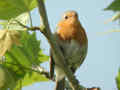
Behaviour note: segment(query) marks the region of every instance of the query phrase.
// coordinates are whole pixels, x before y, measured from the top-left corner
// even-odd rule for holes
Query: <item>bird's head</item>
[[[64,24],[69,25],[74,25],[78,23],[79,23],[78,16],[77,12],[75,11],[67,11],[63,14],[62,19],[59,23],[58,26],[62,26],[63,24],[66,25]]]
[[[77,12],[75,11],[68,11],[66,12],[65,12],[62,19],[58,24],[58,29],[57,34],[59,35],[60,39],[65,40],[72,41],[70,40],[75,40],[80,43],[86,43],[87,41],[86,33],[85,33],[84,29],[80,23]]]
[[[76,34],[80,32],[80,26],[81,26],[79,21],[77,12],[75,11],[66,11],[63,15],[62,19],[58,24],[58,29],[57,33],[59,34],[60,38],[62,38],[64,40],[69,40],[73,39],[76,35]]]

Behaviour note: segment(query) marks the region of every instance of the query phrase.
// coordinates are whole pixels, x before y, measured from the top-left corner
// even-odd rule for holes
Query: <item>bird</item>
[[[61,20],[58,23],[57,27],[57,31],[53,34],[56,39],[57,44],[58,44],[61,51],[69,68],[74,74],[76,70],[81,66],[87,55],[88,47],[88,40],[86,32],[79,20],[79,17],[77,12],[73,10],[69,10],[65,12],[64,13]],[[64,90],[65,88],[65,74],[63,69],[62,71],[62,69],[55,61],[55,55],[53,51],[52,53],[52,47],[50,50],[50,77],[53,78],[55,72],[56,74],[56,85],[55,90]]]

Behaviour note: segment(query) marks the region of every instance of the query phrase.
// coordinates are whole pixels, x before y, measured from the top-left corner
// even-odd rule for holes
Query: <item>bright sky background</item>
[[[103,34],[99,34],[99,32],[104,32],[108,31],[112,29],[116,29],[120,28],[117,23],[112,23],[104,24],[104,22],[110,18],[111,18],[114,13],[109,11],[104,11],[103,9],[109,5],[112,1],[113,0],[45,0],[46,6],[47,11],[50,24],[52,30],[54,31],[56,27],[56,25],[60,19],[62,14],[67,10],[76,10],[78,13],[80,17],[79,18],[83,26],[86,30],[88,36],[89,44],[88,54],[86,59],[83,64],[80,68],[76,73],[76,75],[79,80],[81,84],[87,87],[97,86],[102,88],[102,90],[117,90],[116,87],[115,80],[116,74],[117,76],[118,69],[120,66],[120,60],[119,62],[120,56],[120,33],[115,33]],[[50,82],[47,82],[37,83],[27,87],[24,87],[23,90],[53,90],[54,86],[54,83]],[[37,37],[42,39],[42,43],[41,47],[44,49],[46,54],[50,54],[48,52],[49,47],[47,43],[47,42],[39,32]],[[37,10],[37,9],[32,12],[33,18],[33,22],[35,25],[39,25],[39,17]],[[48,69],[48,63],[44,63],[46,64],[42,65]]]

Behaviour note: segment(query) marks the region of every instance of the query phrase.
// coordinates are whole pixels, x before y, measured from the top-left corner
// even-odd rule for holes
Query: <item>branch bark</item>
[[[43,0],[37,0],[39,12],[41,17],[41,18],[40,22],[41,20],[44,27],[45,27],[44,30],[41,30],[45,33],[43,33],[46,37],[47,38],[50,45],[52,49],[55,54],[56,59],[55,62],[59,63],[59,64],[64,71],[68,80],[69,80],[70,84],[70,86],[71,86],[73,90],[86,90],[86,88],[85,88],[80,85],[79,84],[78,80],[77,80],[71,71],[68,67],[64,59],[65,59],[63,55],[60,50],[60,49],[57,44],[56,42],[56,38],[54,38],[52,33],[51,32],[49,25],[47,16],[45,6]]]

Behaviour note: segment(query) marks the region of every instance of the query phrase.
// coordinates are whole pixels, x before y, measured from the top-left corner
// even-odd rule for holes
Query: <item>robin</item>
[[[54,33],[54,37],[57,38],[57,42],[62,52],[68,66],[74,74],[77,69],[78,68],[80,67],[84,60],[87,54],[88,45],[88,41],[87,36],[85,30],[81,24],[79,20],[78,15],[76,11],[69,11],[65,12],[63,16],[61,21],[58,24],[58,28],[57,32]],[[51,78],[52,78],[54,74],[54,69],[56,73],[56,86],[55,90],[64,90],[64,86],[65,76],[64,70],[62,70],[62,68],[54,61],[55,59],[54,52],[53,54],[52,50],[51,48],[50,57],[50,74]]]

